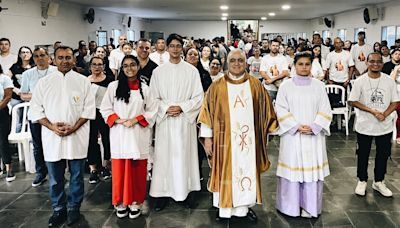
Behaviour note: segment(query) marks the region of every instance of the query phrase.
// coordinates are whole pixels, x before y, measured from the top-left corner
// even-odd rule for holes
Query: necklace
[[[369,76],[368,75],[368,79],[370,86],[370,90],[372,91],[372,95],[375,94],[376,94],[377,90],[378,90],[381,78],[381,75],[379,78],[377,86],[376,86],[374,90],[372,87],[371,80]]]
[[[49,68],[47,68],[45,72],[43,73],[45,74],[42,74],[40,73],[38,68],[36,68],[36,70],[39,76],[42,77],[46,75],[47,75],[48,71]]]

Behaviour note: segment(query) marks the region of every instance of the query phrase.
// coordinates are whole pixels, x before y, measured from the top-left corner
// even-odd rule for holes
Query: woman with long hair
[[[201,50],[201,56],[200,61],[203,67],[206,71],[209,71],[209,65],[211,58],[211,52],[212,52],[210,47],[208,46],[204,46]]]
[[[17,62],[12,65],[10,69],[12,76],[11,78],[14,86],[11,102],[10,103],[12,107],[13,107],[18,104],[23,102],[20,96],[20,90],[21,86],[20,84],[22,80],[22,73],[26,70],[31,68],[35,66],[33,58],[32,50],[28,47],[27,46],[23,46],[19,48]],[[17,120],[17,132],[21,132],[22,122],[22,115],[20,111],[16,114],[18,115]]]
[[[157,111],[157,106],[152,97],[148,86],[144,83],[140,82],[138,73],[139,67],[139,60],[135,57],[131,55],[127,55],[123,58],[117,81],[109,84],[100,107],[100,112],[110,128],[110,148],[112,163],[112,203],[116,210],[116,214],[119,219],[128,216],[133,219],[139,217],[141,213],[141,207],[145,199],[146,193],[147,161],[149,154],[149,150],[151,143],[151,126],[153,125]]]
[[[104,72],[105,64],[104,59],[99,56],[95,55],[89,62],[91,74],[88,77],[92,84],[91,87],[95,95],[96,107],[96,116],[95,120],[90,120],[90,127],[88,155],[87,157],[90,171],[89,183],[94,184],[98,183],[99,179],[99,175],[100,173],[104,180],[111,178],[110,165],[110,149],[109,128],[102,117],[99,109],[103,98],[108,86],[113,81],[113,76],[107,76]],[[104,162],[102,162],[101,155],[100,145],[98,143],[98,137],[99,133],[101,135],[102,145],[104,149]],[[97,47],[96,50],[102,49],[102,47]],[[101,167],[100,171],[97,169]]]
[[[325,65],[325,61],[322,57],[321,52],[321,46],[319,45],[315,45],[312,50],[312,62],[311,73],[313,77],[319,80],[323,81],[325,77],[325,70],[323,70]]]

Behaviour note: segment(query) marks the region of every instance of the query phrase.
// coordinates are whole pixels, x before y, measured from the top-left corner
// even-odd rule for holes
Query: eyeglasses
[[[149,47],[139,46],[138,48],[142,50],[149,50],[151,48]]]
[[[20,54],[30,54],[32,52],[26,51],[21,51]]]
[[[245,59],[242,58],[236,59],[232,58],[228,61],[231,63],[236,63],[234,62],[243,63],[245,62]]]
[[[137,66],[138,65],[134,63],[130,63],[132,64],[126,65],[125,64],[121,67],[124,69],[131,68],[136,68]]]
[[[373,64],[378,64],[376,65],[381,64],[384,62],[381,60],[376,60],[378,61],[373,60],[369,60],[368,63]]]
[[[91,64],[91,67],[98,68],[100,68],[104,66],[104,64]]]
[[[212,63],[209,65],[220,66],[222,64],[216,63]]]
[[[167,46],[172,49],[181,49],[182,47],[182,45],[181,44],[173,45],[175,44],[171,44]]]

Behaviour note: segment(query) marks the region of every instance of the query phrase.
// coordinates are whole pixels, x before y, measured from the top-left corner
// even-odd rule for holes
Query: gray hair
[[[232,59],[232,55],[236,53],[238,53],[244,58],[245,62],[247,62],[246,55],[244,51],[238,48],[234,48],[236,49],[231,50],[228,55],[227,57],[227,61],[229,64],[231,57]]]

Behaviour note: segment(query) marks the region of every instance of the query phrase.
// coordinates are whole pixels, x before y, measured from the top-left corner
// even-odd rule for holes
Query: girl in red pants
[[[110,128],[110,144],[112,164],[112,203],[116,210],[116,215],[120,218],[126,217],[129,213],[129,218],[137,218],[141,213],[141,207],[144,201],[146,193],[147,160],[151,141],[151,134],[150,127],[153,123],[157,107],[150,96],[149,88],[145,84],[140,82],[137,73],[140,66],[137,58],[131,55],[128,55],[123,58],[117,81],[110,83],[101,105],[100,111]]]

